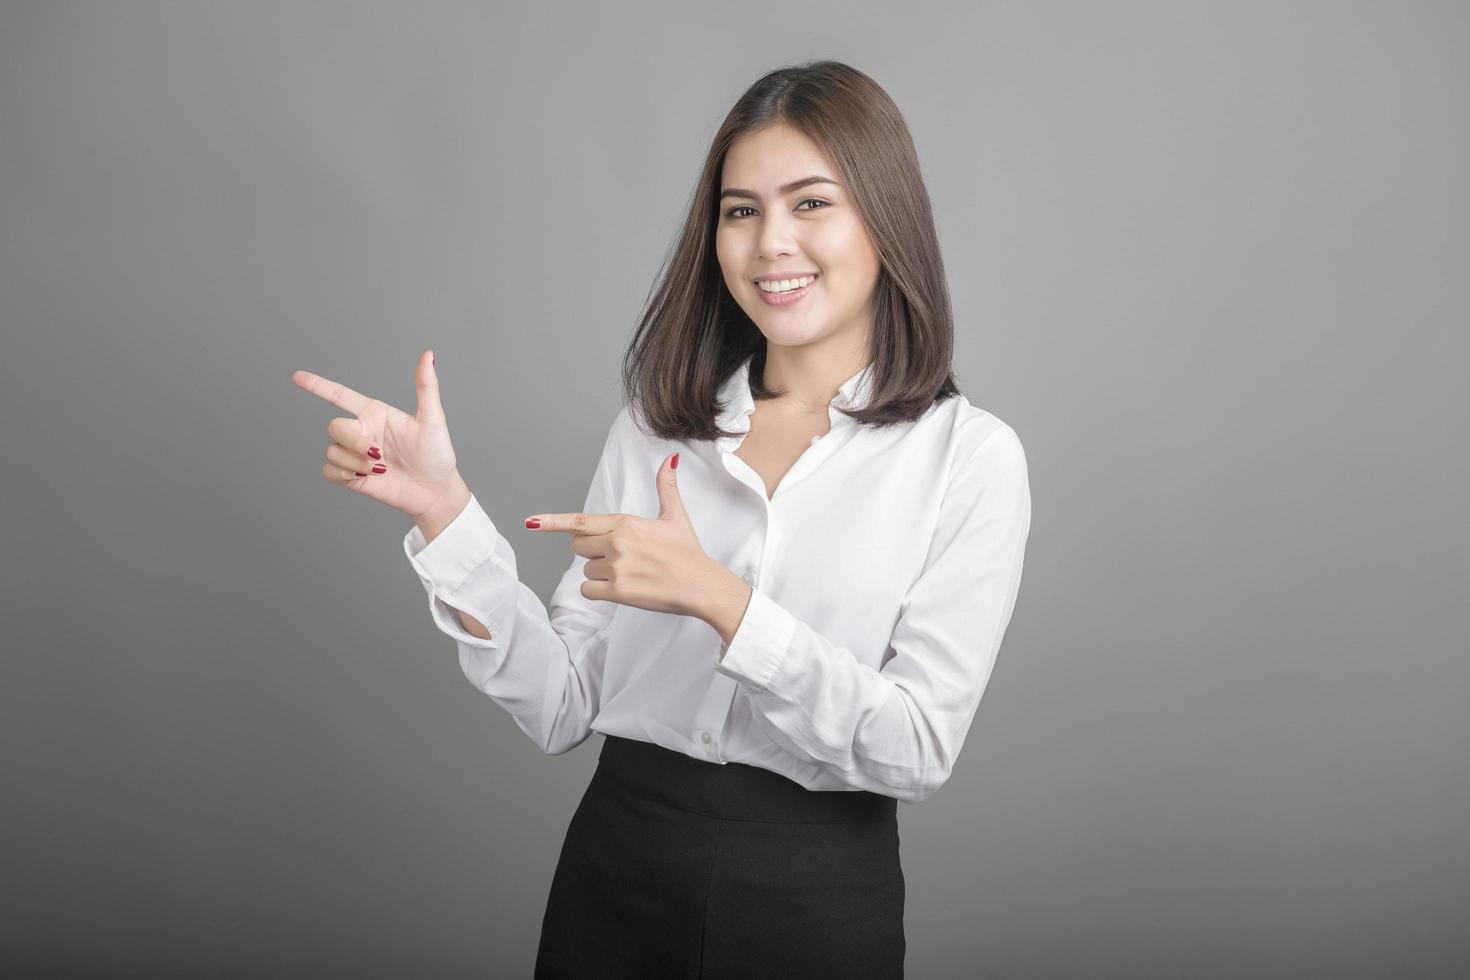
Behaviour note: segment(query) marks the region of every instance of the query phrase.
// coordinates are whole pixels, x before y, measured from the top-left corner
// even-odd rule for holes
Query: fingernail
[[[679,459],[679,454],[677,451],[673,456],[671,460],[671,469],[676,469],[678,465]]]
[[[361,477],[366,477],[368,474],[362,472],[358,472],[354,471],[356,472],[356,476]]]
[[[374,459],[381,459],[381,450],[375,446],[370,446],[367,450],[367,454]]]
[[[540,528],[540,520],[536,518],[527,518],[524,525],[528,528]]]
[[[377,474],[381,474],[386,472],[386,466],[380,463],[376,464],[372,467],[372,472]]]

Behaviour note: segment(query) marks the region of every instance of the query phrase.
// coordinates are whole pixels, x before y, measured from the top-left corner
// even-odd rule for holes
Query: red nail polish
[[[370,446],[367,450],[367,454],[374,459],[381,459],[381,450],[375,446]]]
[[[386,472],[386,466],[380,463],[375,465],[371,468],[373,473],[381,474]]]
[[[671,460],[671,469],[676,469],[678,465],[679,459],[679,453],[676,452],[673,456]]]
[[[527,518],[524,525],[528,528],[540,528],[540,523],[539,519],[533,518]]]

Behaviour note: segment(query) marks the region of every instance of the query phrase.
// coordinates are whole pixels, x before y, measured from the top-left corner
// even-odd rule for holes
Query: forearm
[[[462,513],[471,496],[471,492],[462,478],[456,477],[454,483],[441,501],[415,521],[427,543],[432,541]],[[491,633],[477,620],[462,610],[454,609],[466,632],[483,639],[492,639]]]
[[[488,640],[492,639],[491,632],[478,621],[465,612],[456,608],[455,612],[467,632],[482,639]]]

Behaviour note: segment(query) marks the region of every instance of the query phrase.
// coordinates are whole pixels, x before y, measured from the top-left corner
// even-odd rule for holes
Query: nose
[[[793,234],[795,218],[776,209],[773,213],[760,217],[761,222],[757,244],[759,255],[762,261],[769,262],[780,256],[793,254],[795,249],[794,235]]]

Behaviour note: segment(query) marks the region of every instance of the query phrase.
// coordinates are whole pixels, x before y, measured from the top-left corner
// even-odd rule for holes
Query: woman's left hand
[[[527,527],[539,519],[539,530],[571,532],[570,551],[588,559],[584,569],[587,579],[580,588],[584,598],[611,601],[648,610],[707,618],[705,612],[730,579],[740,580],[727,568],[704,552],[680,497],[676,480],[677,452],[666,458],[655,477],[661,512],[655,519],[625,514],[593,514],[579,513],[541,514],[527,519]]]

